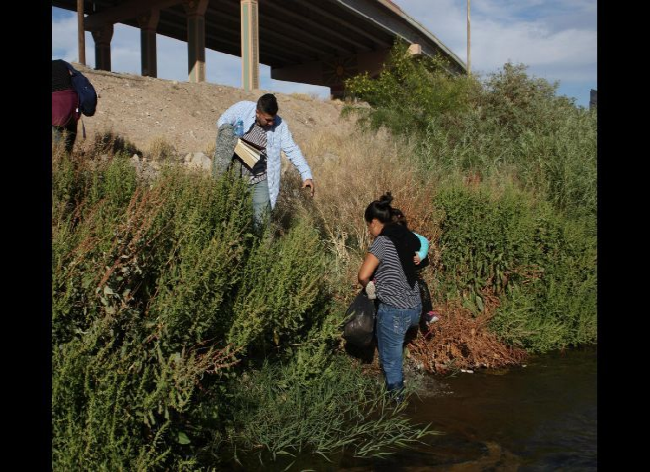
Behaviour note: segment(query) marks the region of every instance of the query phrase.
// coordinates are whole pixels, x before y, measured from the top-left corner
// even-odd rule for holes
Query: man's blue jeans
[[[268,184],[268,180],[266,179],[253,185],[253,204],[254,222],[256,227],[262,227],[269,220],[271,211],[270,198]]]
[[[387,388],[389,391],[401,389],[403,386],[403,363],[402,358],[404,341],[406,333],[410,328],[418,326],[421,312],[421,305],[408,309],[403,309],[390,306],[383,303],[379,303],[376,325],[379,357],[385,375]]]

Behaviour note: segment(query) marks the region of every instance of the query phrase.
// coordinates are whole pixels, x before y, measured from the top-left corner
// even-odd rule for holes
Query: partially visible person
[[[417,270],[418,282],[422,304],[422,319],[425,324],[428,325],[439,320],[440,314],[438,311],[433,309],[429,288],[423,277],[423,269],[429,265],[428,258],[429,242],[427,238],[417,233],[413,232],[419,238],[421,245],[420,250],[415,253],[414,259],[414,263],[418,266]],[[402,211],[398,209],[394,209],[393,214],[393,221],[408,228],[407,220]]]
[[[428,286],[422,275],[423,270],[428,264],[428,258],[429,242],[427,238],[415,232],[412,233],[420,239],[420,250],[415,252],[413,260],[417,267],[416,271],[422,304],[422,321],[427,325],[439,320],[440,313],[433,309],[430,293]],[[405,227],[408,229],[408,224],[406,218],[401,210],[393,208],[392,217],[392,221]],[[372,279],[365,288],[369,299],[376,299],[376,288]]]
[[[418,326],[422,309],[421,300],[414,258],[414,253],[420,250],[420,240],[404,226],[395,222],[393,218],[394,210],[391,205],[393,198],[389,192],[368,205],[363,216],[374,240],[358,272],[358,280],[365,289],[373,277],[378,304],[376,326],[379,359],[385,375],[386,388],[398,402],[403,400],[403,345],[407,331]]]
[[[299,172],[303,181],[302,188],[309,188],[312,198],[314,194],[314,184],[311,171],[299,147],[294,141],[287,124],[278,114],[277,98],[272,94],[268,93],[261,96],[256,102],[242,101],[233,105],[224,112],[217,121],[218,129],[215,154],[213,162],[213,174],[218,175],[235,163],[239,175],[248,179],[253,189],[253,208],[255,221],[257,225],[268,219],[278,197],[280,185],[281,151],[283,151]],[[261,158],[253,168],[249,168],[233,154],[239,133],[242,138],[263,150]]]
[[[52,60],[52,135],[54,142],[65,138],[65,148],[66,152],[71,153],[77,136],[77,125],[80,115],[78,110],[79,104],[79,98],[72,85],[70,72],[65,61],[59,59],[57,60]]]

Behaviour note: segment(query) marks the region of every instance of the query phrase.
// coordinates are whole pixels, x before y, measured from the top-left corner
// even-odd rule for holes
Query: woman
[[[398,401],[402,401],[403,380],[402,357],[403,345],[406,333],[410,328],[418,326],[421,310],[421,301],[414,260],[414,253],[420,249],[420,240],[404,226],[394,222],[395,209],[391,208],[392,195],[388,192],[378,200],[374,201],[366,208],[364,217],[371,235],[375,238],[359,270],[358,279],[368,293],[375,290],[378,303],[376,327],[379,357],[385,376],[387,390],[395,394]],[[374,273],[374,281],[368,286]]]

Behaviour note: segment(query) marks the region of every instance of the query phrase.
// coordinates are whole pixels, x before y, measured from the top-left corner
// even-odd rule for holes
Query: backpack
[[[72,85],[79,98],[79,111],[87,116],[93,116],[95,113],[97,102],[97,94],[91,83],[82,73],[78,71],[70,64],[64,61],[71,74],[71,79]]]

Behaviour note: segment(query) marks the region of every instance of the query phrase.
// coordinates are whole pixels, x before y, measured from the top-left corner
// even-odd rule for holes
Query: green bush
[[[305,333],[314,320],[306,317],[307,312],[318,313],[323,305],[325,293],[322,286],[324,267],[323,257],[324,251],[315,229],[307,222],[301,221],[281,238],[276,239],[266,236],[254,247],[247,265],[242,274],[242,282],[235,300],[233,310],[235,318],[232,323],[228,337],[229,341],[238,346],[249,346],[259,350],[301,341],[301,333]]]
[[[392,49],[384,68],[374,80],[366,73],[346,80],[346,91],[353,97],[367,102],[372,108],[350,105],[345,108],[344,113],[356,112],[360,117],[360,121],[373,129],[385,127],[397,133],[415,134],[425,132],[432,117],[447,117],[451,119],[469,106],[469,98],[478,85],[476,81],[470,77],[455,77],[448,71],[449,65],[442,56],[431,57],[427,56],[415,58],[408,54],[405,42],[398,41]]]
[[[440,57],[413,58],[406,53],[406,45],[398,42],[393,49],[385,68],[375,80],[364,74],[348,79],[346,86],[352,96],[368,103],[371,107],[348,104],[344,113],[357,112],[361,123],[375,129],[384,126],[396,134],[412,137],[417,142],[415,160],[431,181],[457,179],[470,175],[486,180],[518,182],[519,188],[538,193],[559,210],[576,215],[596,215],[596,112],[575,106],[572,100],[556,95],[559,84],[528,76],[524,65],[507,63],[498,71],[482,80],[478,76],[450,75]]]
[[[334,417],[340,427],[350,419],[361,453],[384,453],[372,448],[402,444],[422,433],[403,418],[375,422],[377,430],[395,425],[386,442],[369,440],[367,410],[381,398],[381,390],[359,385],[359,373],[347,373],[334,354],[338,338],[335,325],[342,308],[329,299],[326,253],[311,220],[297,217],[280,235],[253,232],[251,198],[244,181],[229,174],[217,179],[169,167],[151,182],[139,181],[127,158],[118,154],[105,162],[64,157],[53,163],[53,220],[52,249],[53,468],[57,470],[193,470],[222,460],[213,455],[222,441],[242,447],[241,437],[253,438],[267,407],[278,407],[277,414],[292,412],[289,429],[279,435],[265,433],[267,451],[300,450],[304,436],[295,414],[314,410],[307,427]],[[248,392],[239,391],[241,378],[256,376],[251,369],[265,362],[263,382],[274,394],[257,398],[262,386]],[[335,414],[328,408],[341,406],[342,399],[352,400],[356,390],[369,396],[352,419],[350,407]],[[317,441],[320,453],[344,445],[337,429],[331,428]],[[348,378],[345,396],[336,394],[334,377]],[[293,399],[289,410],[278,406],[288,393]],[[331,416],[317,417],[322,405]],[[274,374],[287,378],[276,386]],[[244,404],[239,401],[253,391]],[[279,361],[292,368],[279,368]]]
[[[595,343],[597,338],[597,320],[596,316],[597,278],[596,261],[597,257],[595,227],[590,219],[575,220],[558,215],[548,208],[536,214],[533,238],[539,267],[538,273],[530,275],[529,282],[518,287],[506,298],[490,326],[508,343],[520,346],[532,351],[543,352],[565,346]]]
[[[142,185],[133,191],[128,179],[118,179],[119,172],[128,172],[118,157],[104,169],[95,170],[77,208],[53,228],[53,466],[60,469],[145,470],[153,467],[181,470],[196,462],[187,458],[187,420],[193,413],[197,387],[203,377],[219,378],[235,360],[225,343],[229,315],[226,305],[232,304],[233,288],[251,245],[251,210],[242,181],[227,176],[215,183],[212,179],[179,172],[165,171],[152,186]]]
[[[441,253],[441,288],[448,298],[463,297],[474,311],[483,309],[483,301],[479,293],[487,287],[502,295],[510,284],[522,282],[521,270],[535,264],[534,251],[529,234],[532,227],[533,208],[522,193],[511,187],[499,195],[482,186],[475,190],[460,186],[442,188],[435,199],[441,233],[439,242]]]
[[[536,202],[530,195],[512,188],[498,194],[484,186],[474,189],[457,186],[442,189],[436,197],[435,203],[440,219],[440,270],[437,276],[437,285],[447,298],[463,298],[465,305],[476,313],[484,309],[481,293],[485,290],[500,296],[501,304],[490,327],[506,342],[540,352],[562,347],[596,342],[596,238],[594,221],[590,218],[574,219],[558,213],[546,202]]]

